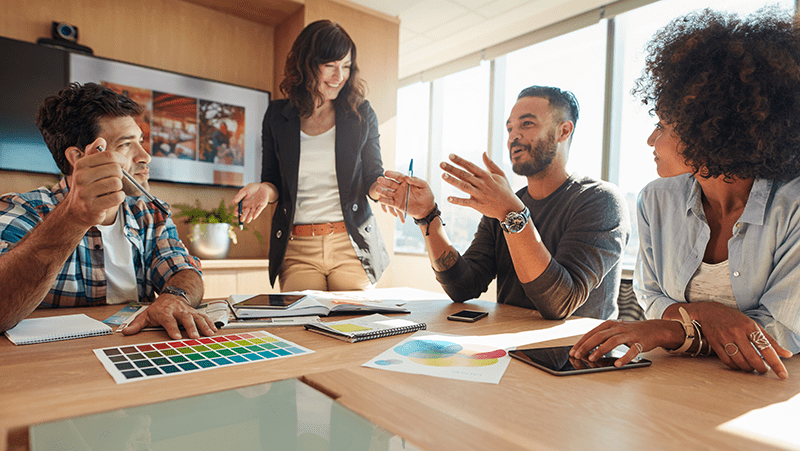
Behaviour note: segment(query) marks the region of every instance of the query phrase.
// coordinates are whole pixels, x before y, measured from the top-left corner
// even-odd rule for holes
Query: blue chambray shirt
[[[800,351],[800,178],[787,182],[781,182],[758,179],[754,183],[742,215],[733,228],[733,235],[728,244],[730,280],[739,309],[758,323],[784,347],[796,354]],[[701,262],[710,237],[710,231],[702,205],[702,192],[699,183],[689,173],[673,177],[657,179],[647,185],[639,195],[637,212],[640,242],[640,248],[634,275],[634,291],[648,318],[661,318],[667,307],[675,302],[686,302],[685,289]]]
[[[184,269],[192,269],[200,273],[200,262],[196,257],[190,256],[178,236],[174,222],[142,197],[127,197],[120,210],[125,219],[125,233],[132,246],[133,263],[137,281],[139,300],[153,300],[155,291],[159,293],[171,276]],[[104,268],[103,245],[100,231],[92,226],[62,267],[54,284],[39,307],[60,307],[102,305],[106,303],[107,282]],[[70,189],[64,177],[52,189],[42,188],[22,194],[13,193],[0,196],[0,258],[11,249],[36,225],[64,199]]]

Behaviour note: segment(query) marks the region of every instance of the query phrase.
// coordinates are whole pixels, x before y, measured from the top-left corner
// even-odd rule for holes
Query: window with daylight
[[[464,196],[461,192],[442,182],[439,164],[452,152],[481,164],[481,154],[485,151],[503,168],[515,190],[525,186],[525,179],[512,173],[507,148],[506,120],[519,92],[530,85],[549,85],[572,91],[578,99],[581,109],[569,156],[568,170],[579,175],[608,180],[618,185],[628,201],[633,233],[623,259],[625,269],[633,269],[639,247],[634,206],[639,192],[649,181],[657,177],[652,151],[645,143],[656,121],[630,93],[644,66],[645,46],[655,32],[675,17],[704,7],[746,15],[770,4],[795,11],[795,0],[706,0],[700,4],[691,0],[662,0],[638,7],[642,1],[631,0],[627,8],[624,0],[614,4],[614,13],[579,29],[570,24],[547,34],[555,37],[481,61],[480,65],[429,81],[412,84],[398,89],[397,168],[408,168],[409,159],[414,158],[414,173],[430,181],[447,226],[447,232],[457,249],[463,253],[471,241],[480,217],[474,210],[449,204],[446,196]],[[396,221],[395,252],[425,253],[424,241],[417,227],[409,220],[405,225]]]

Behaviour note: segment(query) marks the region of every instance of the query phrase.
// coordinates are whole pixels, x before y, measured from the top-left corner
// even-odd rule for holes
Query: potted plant
[[[235,211],[236,205],[227,207],[223,198],[217,208],[209,210],[201,207],[199,200],[196,200],[195,205],[179,204],[174,205],[179,211],[174,218],[186,217],[185,223],[190,224],[189,249],[192,254],[203,259],[222,259],[226,257],[230,246],[230,242],[237,243],[237,236],[235,230],[239,224],[238,217]],[[253,231],[261,244],[262,238],[258,231]]]

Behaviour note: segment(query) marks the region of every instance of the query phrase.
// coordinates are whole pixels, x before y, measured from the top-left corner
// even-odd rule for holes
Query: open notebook
[[[38,343],[63,340],[109,334],[113,332],[111,327],[84,314],[73,314],[69,315],[39,318],[30,318],[22,320],[14,327],[4,332],[7,338],[13,343],[17,345]]]
[[[333,322],[315,322],[304,325],[305,329],[353,343],[360,341],[374,339],[426,329],[426,324],[398,318],[390,318],[380,314],[374,314],[369,316]]]

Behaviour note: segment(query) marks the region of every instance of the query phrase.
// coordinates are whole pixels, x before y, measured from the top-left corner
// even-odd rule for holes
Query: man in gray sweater
[[[621,273],[621,256],[628,241],[631,231],[626,204],[618,188],[610,183],[568,175],[566,168],[569,149],[580,109],[573,93],[550,87],[533,86],[521,91],[507,121],[508,145],[514,173],[527,178],[527,187],[514,193],[503,171],[483,153],[484,168],[451,154],[451,163],[441,162],[444,180],[465,193],[467,198],[449,197],[449,203],[473,208],[483,215],[472,243],[463,256],[457,252],[448,239],[431,188],[424,180],[388,170],[379,180],[382,189],[380,202],[408,212],[420,227],[436,277],[452,300],[460,302],[478,297],[497,276],[497,302],[538,310],[545,319],[560,319],[573,315],[604,319],[615,318],[618,310],[616,305]],[[406,187],[410,187],[406,206]]]

